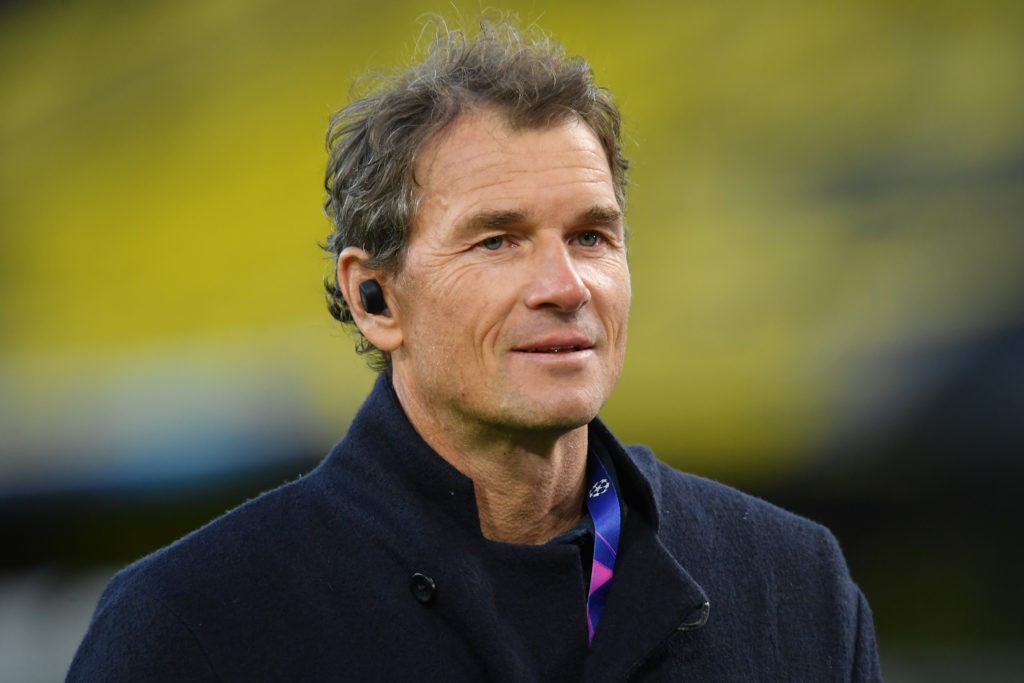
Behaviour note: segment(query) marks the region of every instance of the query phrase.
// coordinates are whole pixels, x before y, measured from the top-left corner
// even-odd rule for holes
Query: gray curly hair
[[[400,269],[410,226],[417,205],[415,163],[419,150],[469,108],[486,108],[501,112],[513,129],[538,129],[578,117],[593,129],[607,155],[617,201],[624,209],[627,163],[621,149],[620,113],[610,94],[595,84],[590,65],[581,57],[566,55],[562,46],[536,31],[524,32],[507,20],[483,20],[476,35],[449,29],[439,20],[433,22],[438,32],[420,61],[377,87],[374,92],[347,105],[332,116],[326,138],[329,155],[325,178],[327,197],[323,208],[333,227],[322,247],[336,259],[344,248],[355,245],[370,254],[369,267],[395,272]],[[390,355],[375,348],[357,329],[334,273],[325,279],[328,309],[334,318],[355,330],[357,352],[366,355],[368,365],[379,372],[391,367]]]

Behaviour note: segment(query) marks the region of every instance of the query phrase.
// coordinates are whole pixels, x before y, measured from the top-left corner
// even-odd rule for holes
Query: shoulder
[[[187,535],[125,567],[111,580],[98,608],[130,600],[134,602],[144,595],[159,604],[178,606],[219,600],[219,595],[236,591],[241,586],[263,585],[265,581],[286,576],[295,569],[293,557],[306,555],[315,544],[311,538],[325,516],[320,510],[315,474],[306,476],[258,495]]]
[[[696,573],[754,576],[761,580],[767,574],[780,580],[797,582],[812,575],[820,577],[821,581],[843,584],[850,582],[848,570],[838,542],[830,531],[820,524],[727,485],[677,470],[658,460],[650,450],[641,446],[630,446],[626,449],[631,461],[650,486],[658,516],[659,537],[680,562]]]
[[[238,606],[253,600],[246,587],[258,586],[280,572],[280,558],[291,554],[278,541],[268,542],[266,534],[296,507],[312,504],[304,492],[310,484],[299,481],[260,495],[175,542],[139,560],[118,572],[106,587],[69,672],[68,680],[213,680],[215,676],[203,630],[210,614],[238,614]]]
[[[710,531],[721,529],[733,532],[756,527],[759,534],[771,530],[781,533],[809,534],[813,536],[831,536],[827,529],[821,525],[733,487],[710,479],[680,471],[659,460],[646,446],[627,446],[626,450],[632,462],[649,485],[662,522],[672,526],[683,522],[696,523],[702,528]]]
[[[685,571],[702,587],[710,601],[711,617],[701,634],[707,644],[727,648],[721,655],[737,664],[752,652],[761,653],[750,662],[751,670],[787,672],[785,678],[799,680],[830,680],[840,675],[857,680],[880,680],[870,610],[851,576],[836,538],[824,526],[724,484],[679,471],[657,460],[647,447],[626,447],[629,460],[649,487],[657,514],[657,538]]]

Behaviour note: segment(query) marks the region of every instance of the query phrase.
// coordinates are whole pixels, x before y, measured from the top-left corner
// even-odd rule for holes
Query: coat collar
[[[417,509],[419,513],[444,514],[463,532],[480,534],[478,513],[472,480],[462,474],[436,453],[417,433],[405,415],[387,372],[381,372],[370,394],[357,413],[345,437],[332,451],[324,463],[329,484],[339,483],[337,477],[345,477],[346,488],[356,485],[380,501],[394,501],[394,504]]]
[[[597,417],[589,426],[590,446],[612,463],[621,491],[625,516],[621,545],[609,598],[585,665],[585,680],[622,680],[674,633],[701,628],[708,617],[709,601],[700,585],[690,576],[659,538],[661,524],[660,469],[635,460]],[[324,464],[328,480],[335,476],[356,477],[382,500],[394,500],[397,491],[401,494],[395,504],[414,507],[429,515],[441,514],[475,541],[482,538],[472,481],[450,465],[425,443],[409,422],[399,402],[388,373],[381,373],[368,399],[359,410],[344,440],[334,449]]]
[[[709,617],[710,603],[704,590],[681,565],[661,540],[661,469],[636,461],[600,420],[595,419],[590,426],[591,440],[606,448],[615,468],[627,510],[611,591],[585,667],[584,681],[621,681],[638,668],[662,643],[681,631],[693,631],[702,628]]]

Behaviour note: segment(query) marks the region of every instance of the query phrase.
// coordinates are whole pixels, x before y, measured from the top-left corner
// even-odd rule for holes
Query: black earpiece
[[[359,283],[359,295],[362,306],[367,313],[371,315],[376,315],[384,312],[387,308],[382,289],[378,281],[374,279],[370,279]]]

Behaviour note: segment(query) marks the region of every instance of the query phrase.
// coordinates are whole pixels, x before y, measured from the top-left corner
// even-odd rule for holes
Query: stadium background
[[[1024,435],[1024,96],[1024,5],[1010,2],[744,2],[506,2],[499,5],[540,26],[590,61],[625,113],[627,151],[633,161],[628,212],[634,299],[626,373],[603,415],[624,441],[645,443],[680,468],[739,486],[833,527],[874,609],[885,673],[890,681],[1006,680],[1024,673],[1021,530]],[[409,61],[426,12],[475,17],[479,3],[279,1],[51,1],[0,3],[0,680],[53,680],[62,676],[104,580],[120,566],[261,491],[311,468],[342,432],[373,380],[323,307],[320,282],[329,265],[317,246],[328,228],[322,213],[323,134],[329,114],[347,101],[354,76]]]

